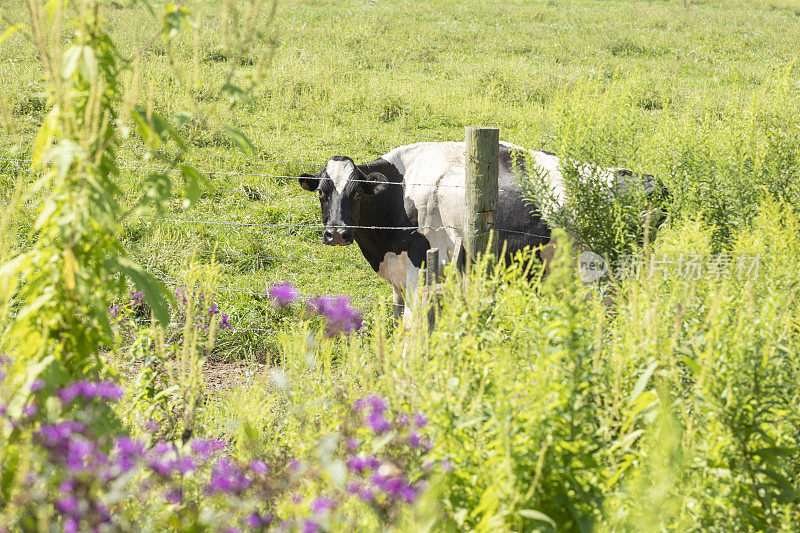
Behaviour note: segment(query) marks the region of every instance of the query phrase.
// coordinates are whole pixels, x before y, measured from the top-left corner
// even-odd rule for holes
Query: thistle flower
[[[268,468],[267,464],[263,461],[259,460],[252,460],[249,466],[251,471],[256,474],[260,475],[264,475],[268,473]]]
[[[335,507],[335,502],[330,498],[323,496],[321,496],[311,501],[310,508],[313,513],[318,514],[326,513]]]
[[[131,306],[135,308],[141,306],[144,302],[144,296],[141,292],[137,291],[130,291],[129,295],[130,297]]]
[[[119,386],[111,382],[97,382],[81,381],[68,386],[57,391],[57,395],[61,400],[63,404],[67,404],[74,400],[77,396],[83,396],[86,400],[101,399],[108,401],[116,401],[122,398],[123,392]]]
[[[216,463],[212,469],[208,490],[213,493],[241,494],[250,487],[251,482],[236,464],[231,460],[227,458],[221,458]]]
[[[300,292],[291,285],[287,283],[284,283],[273,286],[268,292],[270,298],[273,306],[278,307],[284,307],[298,300],[301,296]]]
[[[365,419],[366,424],[377,434],[382,434],[392,429],[392,426],[389,422],[384,416],[383,412],[372,411]]]
[[[218,439],[193,439],[190,443],[191,451],[202,460],[207,460],[212,454],[225,448],[225,442]]]
[[[341,333],[349,334],[361,328],[363,324],[360,314],[350,306],[349,299],[345,297],[322,296],[317,298],[311,298],[307,301],[307,305],[310,311],[314,313],[325,317],[328,322],[326,329],[326,334],[331,337],[335,336]]]

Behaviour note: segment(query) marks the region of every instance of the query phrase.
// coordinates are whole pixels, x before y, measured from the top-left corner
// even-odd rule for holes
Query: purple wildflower
[[[63,529],[64,533],[78,533],[79,529],[79,522],[77,518],[73,517],[68,517],[64,522]]]
[[[218,304],[212,301],[209,306],[208,310],[208,314],[212,316],[218,314],[220,311]]]
[[[112,382],[105,381],[101,382],[80,381],[70,385],[57,391],[57,395],[61,400],[63,404],[67,404],[74,400],[76,397],[81,396],[87,400],[96,399],[100,399],[108,401],[116,401],[122,398],[123,392],[121,388]]]
[[[68,440],[72,437],[73,433],[81,432],[84,427],[81,423],[73,421],[67,421],[54,425],[42,425],[36,435],[41,441],[44,446],[48,448],[61,449],[65,448]]]
[[[182,475],[195,471],[197,466],[195,460],[191,457],[186,456],[178,459],[176,465],[178,472]]]
[[[269,514],[262,516],[256,512],[252,512],[246,519],[247,524],[253,529],[257,529],[269,525],[273,521],[273,517]]]
[[[382,412],[372,411],[365,419],[366,424],[377,434],[381,434],[386,432],[392,429],[391,424],[387,421]]]
[[[267,464],[263,461],[259,460],[253,460],[250,464],[250,470],[256,474],[260,475],[264,475],[268,472],[268,468]]]
[[[348,298],[344,297],[338,297],[323,296],[316,298],[312,298],[307,301],[307,305],[312,312],[323,316],[327,319],[328,323],[326,330],[326,334],[332,337],[342,333],[348,334],[361,328],[363,322],[359,313],[351,306]]]
[[[166,501],[173,504],[177,504],[182,503],[184,495],[182,489],[178,487],[179,488],[174,488],[169,490],[165,493],[165,497]]]
[[[346,443],[346,447],[350,450],[356,450],[360,447],[360,443],[359,440],[353,437],[351,437],[347,439]]]
[[[245,491],[249,487],[251,482],[236,464],[228,458],[221,458],[216,463],[212,469],[210,482],[208,488],[211,493],[232,493],[239,494]]]
[[[3,404],[0,404],[0,416],[5,416],[5,415],[7,411],[7,406]]]
[[[348,458],[346,462],[347,467],[351,470],[356,472],[360,472],[366,469],[366,461],[362,458],[357,456],[353,456]]]
[[[121,314],[122,308],[119,306],[113,306],[108,309],[109,314],[115,319],[119,318],[120,312]]]
[[[219,326],[221,330],[230,330],[233,328],[232,327],[229,322],[229,318],[227,314],[221,314]]]
[[[136,467],[137,461],[144,455],[144,445],[140,442],[134,440],[124,436],[116,439],[115,445],[116,459],[116,465],[122,473],[127,472]]]
[[[62,498],[55,501],[54,504],[55,509],[61,514],[73,516],[77,514],[79,506],[79,502],[75,496],[68,496],[63,498]]]
[[[284,283],[273,286],[268,292],[270,298],[274,307],[284,307],[299,299],[301,296],[300,292],[291,285],[287,283]]]
[[[154,433],[158,431],[160,428],[160,424],[157,420],[150,419],[143,425],[143,429],[150,433]]]
[[[388,409],[388,405],[383,399],[376,395],[373,395],[366,399],[367,403],[374,413],[384,413]]]
[[[198,456],[202,460],[206,460],[214,453],[225,448],[225,442],[218,439],[194,439],[189,443],[194,454]]]
[[[187,305],[188,300],[186,294],[188,289],[184,286],[184,287],[180,288],[175,291],[175,296],[178,298],[182,299],[184,305]]]
[[[310,505],[310,508],[313,513],[318,514],[326,513],[327,512],[334,508],[334,501],[330,498],[324,496],[320,496],[312,501]]]
[[[24,415],[29,417],[35,415],[38,411],[37,405],[29,404],[24,406],[22,411]]]
[[[45,384],[44,380],[37,378],[32,383],[30,388],[31,392],[35,392],[40,390],[44,388]]]
[[[408,504],[413,503],[417,496],[417,492],[412,485],[403,485],[400,490],[399,494]]]
[[[132,307],[138,307],[142,305],[144,301],[144,296],[141,292],[137,291],[130,291],[129,295]]]
[[[95,451],[94,445],[88,440],[79,436],[75,436],[69,439],[67,443],[66,456],[64,460],[64,464],[71,472],[77,472],[85,470],[89,465],[89,461],[92,455]]]
[[[414,416],[415,423],[417,427],[422,428],[426,426],[428,422],[428,419],[421,412],[417,412]]]
[[[374,473],[371,478],[372,483],[383,492],[390,496],[397,496],[403,486],[403,479],[399,476],[384,476],[377,473]]]
[[[314,521],[309,519],[304,520],[302,529],[303,533],[318,533],[321,529],[320,525]]]
[[[396,425],[401,428],[403,428],[409,425],[409,416],[404,413],[400,413],[396,418]]]
[[[415,448],[419,448],[422,444],[422,437],[416,431],[412,431],[408,436],[408,441],[411,446]]]

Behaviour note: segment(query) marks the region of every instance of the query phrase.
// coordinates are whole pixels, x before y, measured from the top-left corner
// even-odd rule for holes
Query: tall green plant
[[[3,301],[14,300],[11,328],[1,341],[15,363],[11,389],[23,392],[11,405],[11,410],[20,409],[32,381],[42,374],[50,389],[70,380],[100,376],[108,371],[100,352],[113,344],[107,310],[113,297],[125,291],[129,280],[144,294],[154,315],[163,324],[169,320],[168,297],[165,287],[129,258],[119,239],[121,221],[152,206],[161,209],[172,192],[171,170],[178,170],[183,180],[187,207],[198,201],[204,179],[197,170],[183,161],[189,145],[178,127],[193,119],[193,112],[182,112],[170,117],[160,116],[151,104],[135,105],[140,55],[155,41],[171,42],[182,29],[191,28],[191,14],[184,6],[171,4],[164,9],[155,31],[131,59],[124,56],[106,30],[100,0],[71,4],[67,1],[53,0],[44,5],[28,0],[29,29],[50,84],[50,108],[36,136],[31,155],[33,169],[42,175],[26,192],[25,197],[46,196],[33,227],[35,240],[31,248],[4,265],[0,274]],[[167,168],[153,172],[139,184],[139,199],[126,211],[118,181],[117,148],[134,131],[149,148],[149,157],[159,160]],[[245,150],[253,149],[245,134],[227,125],[224,131]],[[249,4],[248,21],[257,20],[265,2],[255,0]],[[232,72],[218,91],[223,94],[246,92],[232,84]],[[68,26],[75,36],[64,50],[56,37]],[[127,75],[133,82],[125,89],[121,81]],[[252,39],[253,26],[245,25]],[[148,1],[145,6],[156,14]]]

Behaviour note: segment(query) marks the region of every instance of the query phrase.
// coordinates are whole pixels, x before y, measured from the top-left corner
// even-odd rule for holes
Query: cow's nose
[[[335,246],[343,246],[351,244],[353,240],[352,232],[346,228],[326,228],[323,234],[323,244]]]

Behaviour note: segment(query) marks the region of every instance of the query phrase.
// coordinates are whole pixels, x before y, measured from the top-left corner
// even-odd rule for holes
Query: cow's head
[[[320,201],[323,222],[325,227],[322,240],[323,244],[334,246],[344,246],[354,243],[354,228],[360,225],[363,204],[386,189],[388,180],[383,174],[375,172],[365,175],[349,157],[335,156],[329,160],[323,169],[315,175],[303,173],[298,179],[302,188],[308,191],[316,191]]]

